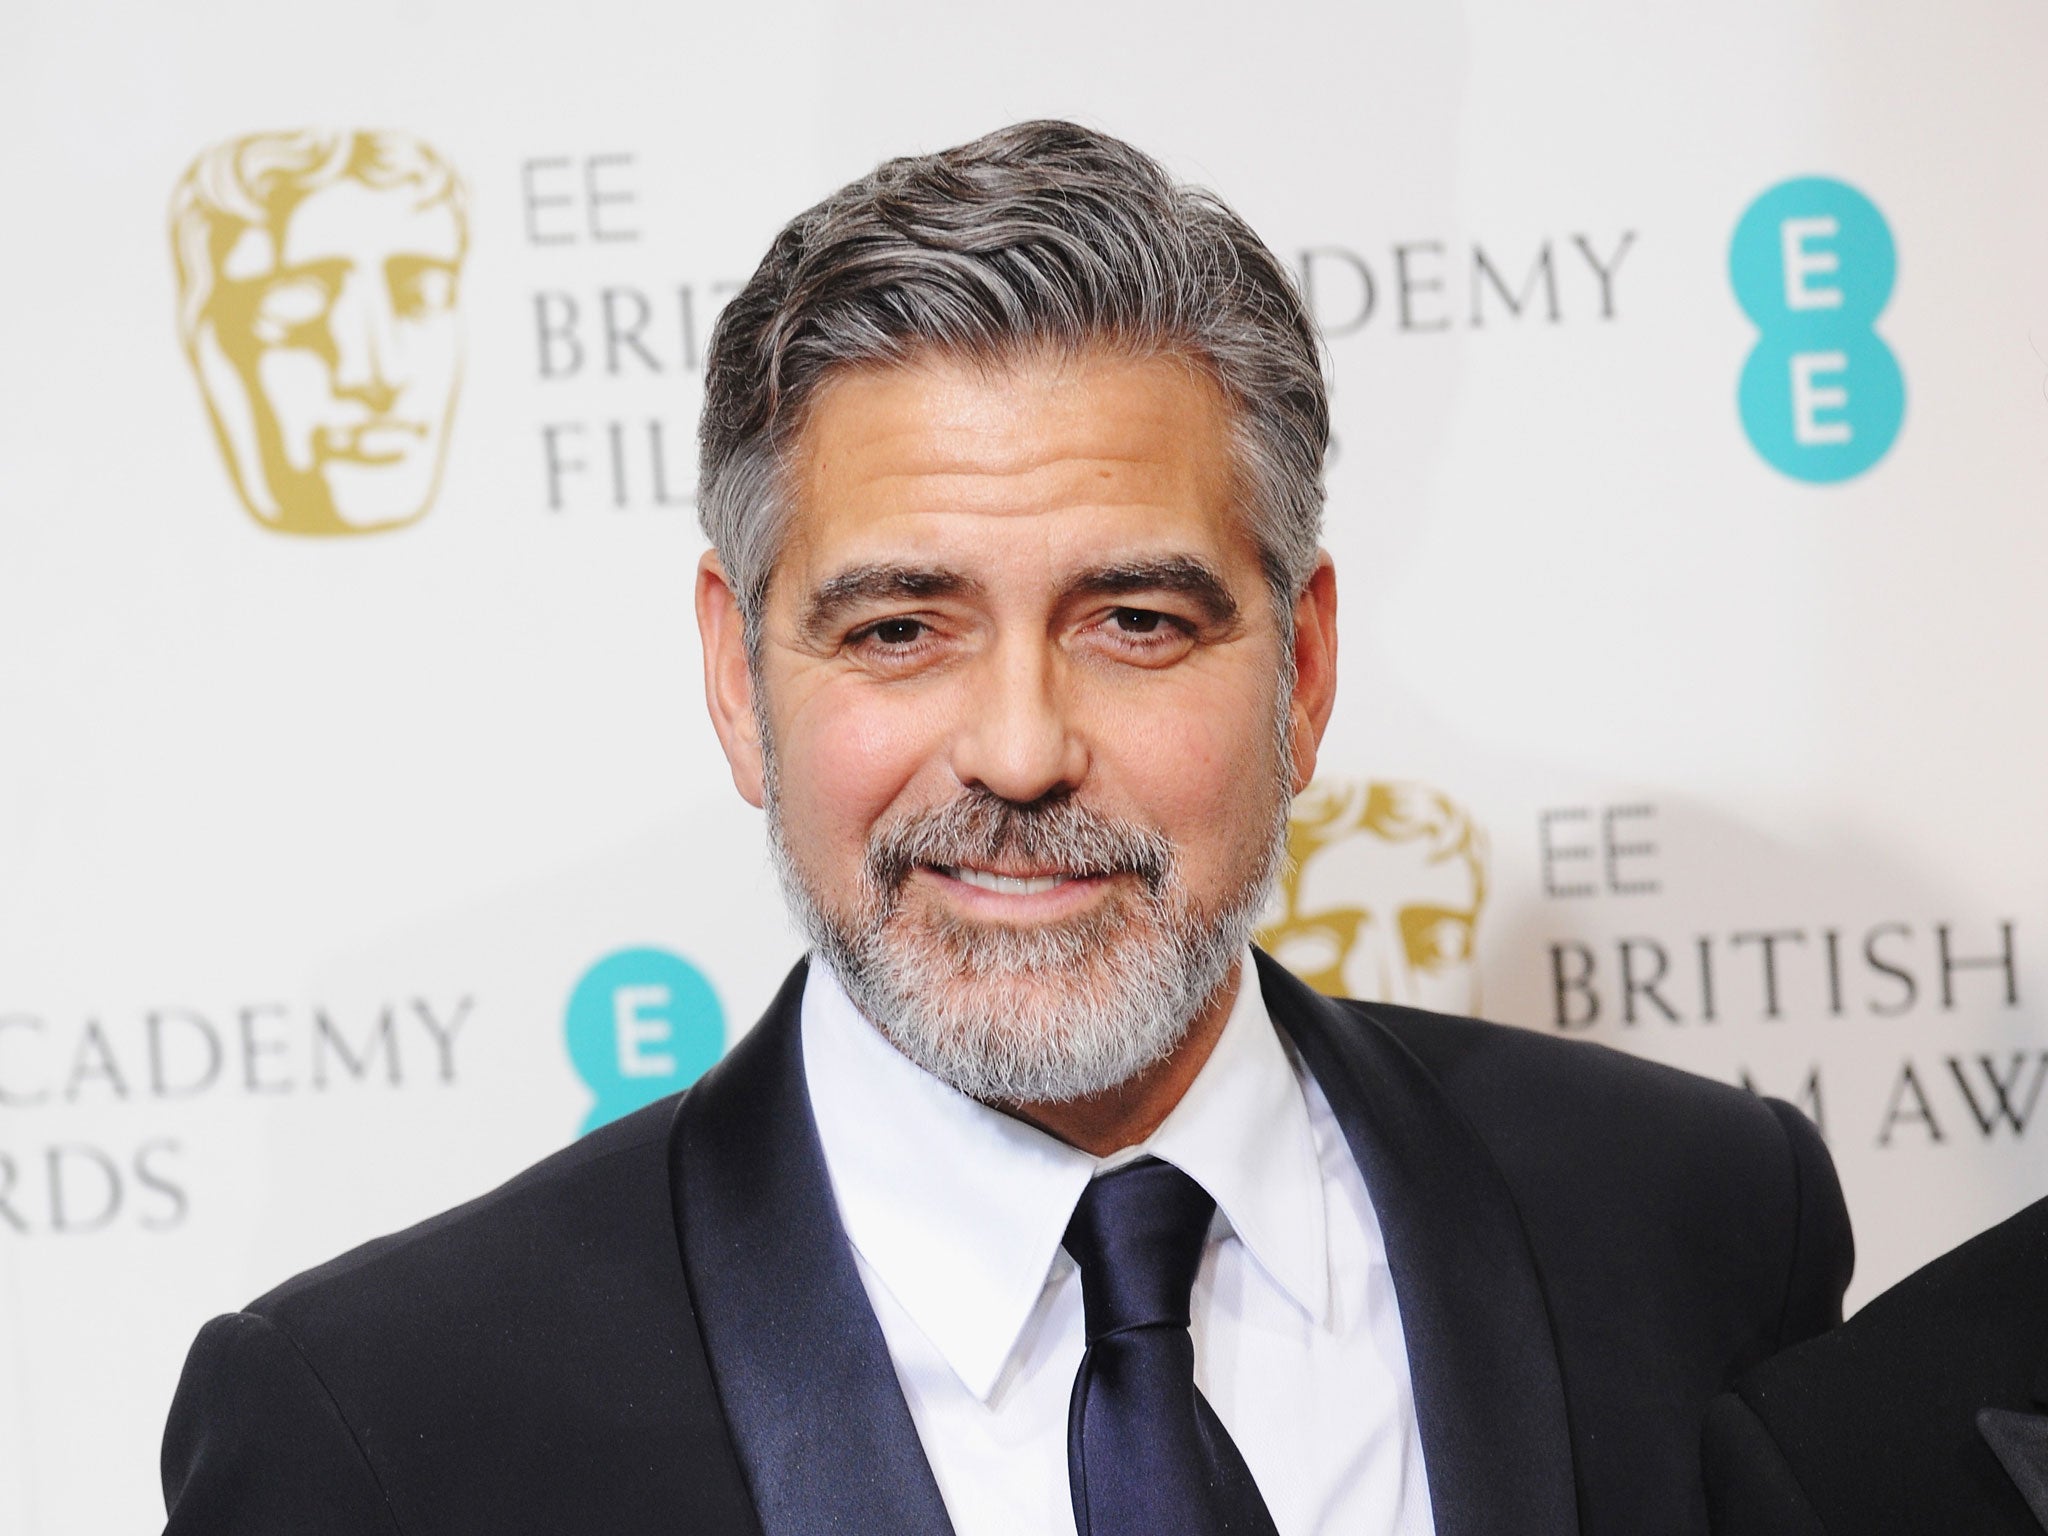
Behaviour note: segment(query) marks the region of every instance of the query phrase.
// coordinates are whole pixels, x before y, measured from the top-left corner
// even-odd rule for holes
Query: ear
[[[715,551],[707,551],[699,561],[695,591],[695,610],[701,638],[707,708],[729,764],[735,786],[747,802],[759,809],[764,803],[763,755],[754,708],[754,679],[749,664],[738,597]]]
[[[1327,551],[1318,551],[1317,564],[1295,607],[1294,655],[1296,678],[1291,706],[1290,738],[1293,754],[1293,791],[1299,793],[1314,776],[1319,746],[1333,712],[1337,681],[1337,597],[1334,565]]]

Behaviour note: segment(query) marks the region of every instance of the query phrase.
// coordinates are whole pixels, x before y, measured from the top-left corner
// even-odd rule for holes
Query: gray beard
[[[782,832],[773,749],[766,752],[766,800],[772,857],[794,919],[858,1008],[911,1061],[968,1096],[988,1103],[1057,1103],[1096,1096],[1117,1088],[1170,1055],[1225,985],[1268,899],[1284,855],[1288,797],[1284,750],[1263,849],[1255,863],[1213,913],[1201,910],[1180,877],[1173,846],[1158,832],[1088,810],[1066,795],[1020,805],[975,788],[943,807],[902,817],[871,835],[856,910],[834,913],[819,900]],[[1029,929],[905,913],[903,896],[910,877],[920,865],[988,867],[1006,857],[1043,867],[1118,878],[1123,889],[1083,917]]]

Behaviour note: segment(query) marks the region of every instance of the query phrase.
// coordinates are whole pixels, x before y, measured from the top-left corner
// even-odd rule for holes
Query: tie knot
[[[1064,1245],[1079,1266],[1082,1281],[1086,1334],[1089,1344],[1112,1334],[1145,1327],[1188,1327],[1191,1297],[1215,1203],[1198,1183],[1174,1166],[1148,1157],[1092,1180],[1080,1199],[1064,1236]]]

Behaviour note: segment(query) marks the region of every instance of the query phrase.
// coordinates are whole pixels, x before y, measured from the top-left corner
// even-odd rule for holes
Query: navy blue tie
[[[1079,1536],[1275,1536],[1275,1525],[1241,1455],[1193,1380],[1194,1350],[1189,1330],[1191,1293],[1215,1203],[1194,1180],[1170,1165],[1149,1157],[1090,1181],[1066,1232],[1063,1244],[1080,1266],[1087,1345],[1072,1394],[1069,1423],[1070,1488]]]

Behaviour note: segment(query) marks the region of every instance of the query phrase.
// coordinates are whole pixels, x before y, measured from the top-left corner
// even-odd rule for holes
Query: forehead
[[[1220,557],[1249,542],[1236,512],[1227,405],[1208,375],[1177,357],[1084,353],[1031,356],[995,368],[937,355],[901,367],[851,369],[828,382],[812,402],[789,469],[794,514],[784,557],[793,567],[946,553],[952,559],[1023,543],[1080,557],[1103,550],[1200,546]]]
[[[444,201],[420,208],[418,188],[407,184],[382,189],[346,178],[316,190],[295,205],[280,230],[251,226],[241,234],[223,264],[223,275],[233,280],[260,277],[275,269],[338,258],[360,264],[376,262],[400,253],[453,263],[461,258],[462,232],[452,205]]]

